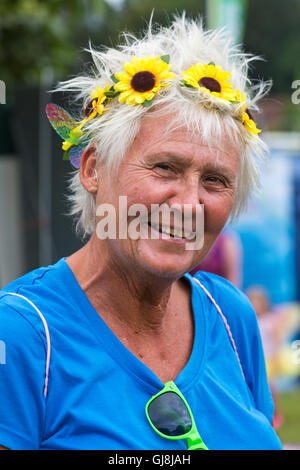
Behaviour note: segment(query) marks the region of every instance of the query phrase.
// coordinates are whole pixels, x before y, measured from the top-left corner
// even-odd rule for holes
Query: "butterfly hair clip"
[[[64,152],[63,159],[70,161],[74,168],[80,168],[81,159],[83,151],[87,144],[87,142],[82,140],[83,132],[81,129],[85,123],[78,124],[72,116],[65,110],[61,107],[55,104],[49,103],[46,107],[46,114],[52,126],[58,134],[64,141],[62,145]]]

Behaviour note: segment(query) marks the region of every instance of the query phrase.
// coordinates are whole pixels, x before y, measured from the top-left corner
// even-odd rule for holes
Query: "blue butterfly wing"
[[[75,147],[71,147],[69,151],[69,157],[70,161],[74,168],[78,169],[80,168],[81,160],[82,155],[84,148],[83,146],[73,146]]]

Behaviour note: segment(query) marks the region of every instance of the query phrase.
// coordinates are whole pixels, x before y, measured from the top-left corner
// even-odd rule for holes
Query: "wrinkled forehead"
[[[213,122],[214,115],[210,114],[202,116],[198,112],[196,116],[191,114],[189,118],[184,118],[180,114],[172,112],[153,112],[145,116],[142,121],[138,132],[131,148],[133,152],[137,149],[140,153],[144,149],[145,151],[154,149],[159,151],[160,147],[163,149],[170,144],[176,151],[176,144],[189,146],[193,145],[206,147],[208,152],[213,153],[218,159],[224,154],[231,154],[239,155],[242,148],[242,143],[239,139],[238,134],[233,131],[229,132],[226,126],[226,119],[224,122],[219,118],[218,122]]]

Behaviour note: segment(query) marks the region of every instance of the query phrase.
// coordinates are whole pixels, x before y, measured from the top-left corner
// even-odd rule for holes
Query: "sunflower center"
[[[202,86],[206,88],[212,92],[221,92],[221,87],[218,81],[211,77],[202,77],[198,82],[200,86]]]
[[[138,92],[145,92],[150,90],[154,87],[155,83],[155,78],[154,74],[148,71],[140,71],[142,72],[137,72],[133,77],[131,81],[131,85],[134,90]]]

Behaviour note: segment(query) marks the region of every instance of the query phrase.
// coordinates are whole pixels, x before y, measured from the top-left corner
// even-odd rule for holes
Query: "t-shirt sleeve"
[[[245,377],[247,383],[253,397],[256,408],[264,414],[271,423],[273,418],[274,405],[267,378],[265,361],[262,343],[256,315],[254,310],[247,296],[229,282],[219,276],[202,272],[199,276],[199,280],[205,284],[219,306],[227,320],[234,339]]]
[[[44,340],[37,320],[37,327],[29,320],[33,314],[27,306],[19,306],[20,302],[7,300],[10,296],[0,296],[0,338],[1,344],[0,367],[0,445],[13,450],[34,450],[39,448],[42,436],[45,416],[45,398],[43,394],[45,377],[46,349]]]

